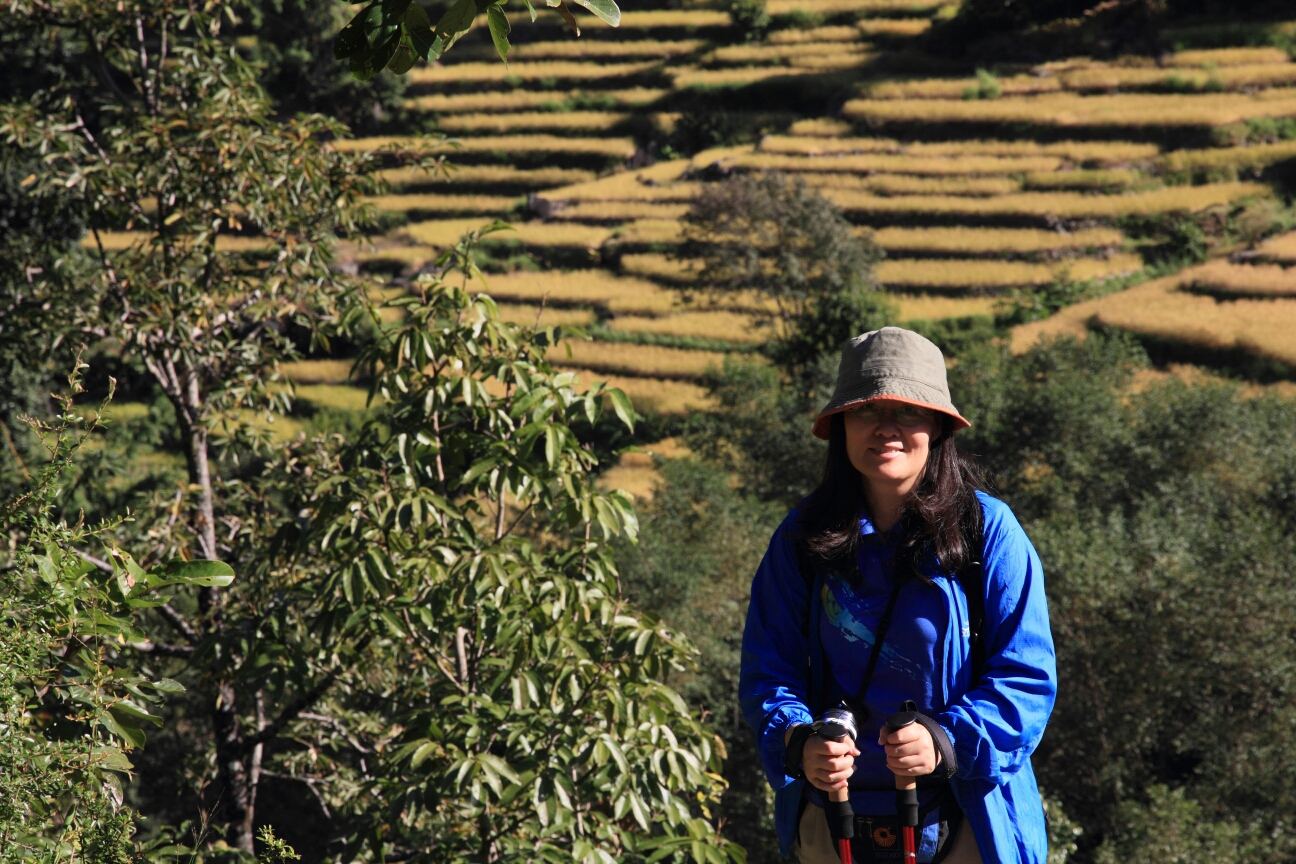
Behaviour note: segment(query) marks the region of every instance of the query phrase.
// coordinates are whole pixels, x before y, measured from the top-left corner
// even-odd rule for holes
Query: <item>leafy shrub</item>
[[[732,23],[732,28],[743,41],[757,41],[763,38],[765,31],[769,28],[771,20],[766,7],[766,0],[729,0],[728,9]]]
[[[784,369],[798,375],[811,368],[823,352],[836,350],[845,339],[881,325],[891,312],[876,284],[872,267],[883,254],[871,240],[857,237],[839,209],[803,181],[773,171],[759,176],[739,175],[705,186],[683,221],[685,240],[678,252],[679,258],[703,261],[697,282],[706,290],[721,295],[755,291],[775,307],[764,313],[774,326],[769,355]]]

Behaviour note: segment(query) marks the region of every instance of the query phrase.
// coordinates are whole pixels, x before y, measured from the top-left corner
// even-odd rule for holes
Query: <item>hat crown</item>
[[[889,398],[937,410],[954,417],[956,429],[970,425],[955,408],[950,397],[944,355],[934,343],[917,333],[898,327],[884,327],[860,335],[848,341],[843,347],[837,380],[832,398],[816,418],[813,434],[821,438],[828,438],[829,418],[853,405],[877,399]]]

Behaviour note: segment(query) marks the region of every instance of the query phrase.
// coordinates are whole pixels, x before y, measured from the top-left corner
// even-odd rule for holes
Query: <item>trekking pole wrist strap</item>
[[[800,724],[793,728],[786,747],[784,758],[784,770],[787,775],[797,779],[806,779],[803,764],[803,753],[805,745],[808,739],[815,734],[812,724]]]
[[[938,722],[930,717],[921,713],[916,712],[916,722],[923,726],[930,734],[935,748],[940,757],[936,768],[930,776],[943,780],[947,780],[953,777],[957,770],[957,758],[951,741],[948,734]]]

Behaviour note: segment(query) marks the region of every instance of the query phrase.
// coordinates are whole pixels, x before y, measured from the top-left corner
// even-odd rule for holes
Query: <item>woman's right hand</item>
[[[848,779],[854,772],[854,759],[861,754],[849,737],[835,740],[813,735],[806,741],[802,756],[802,766],[807,779],[812,785],[821,790],[827,792],[846,788]]]

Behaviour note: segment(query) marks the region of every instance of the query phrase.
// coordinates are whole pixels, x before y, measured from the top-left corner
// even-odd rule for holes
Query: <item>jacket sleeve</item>
[[[763,766],[772,788],[778,790],[795,781],[784,772],[784,733],[791,724],[813,722],[809,706],[807,626],[809,611],[809,592],[798,570],[794,544],[788,535],[795,514],[789,516],[775,533],[753,580],[751,596],[743,636],[738,698],[746,721],[754,729]]]
[[[982,587],[985,592],[985,618],[982,637],[986,640],[986,661],[979,680],[966,682],[966,691],[936,718],[952,738],[958,763],[957,776],[964,779],[983,779],[999,783],[1025,765],[1040,740],[1055,701],[1057,681],[1054,647],[1050,629],[1041,562],[1019,523],[1005,504],[987,496],[981,496],[985,514],[985,538]]]

